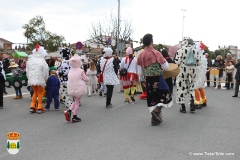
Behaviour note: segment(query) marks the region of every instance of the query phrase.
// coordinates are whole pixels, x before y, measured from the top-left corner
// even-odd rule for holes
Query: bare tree
[[[118,26],[118,17],[111,11],[110,15],[104,15],[102,20],[100,19],[99,19],[96,21],[91,23],[91,27],[87,29],[89,30],[90,43],[92,43],[105,46],[105,47],[109,45],[108,42],[108,37],[110,37],[113,39],[115,39],[115,43],[114,44],[113,42],[111,46],[114,51],[117,49],[116,38],[117,40]],[[122,20],[120,20],[119,25],[119,42],[122,42],[126,44],[132,42],[133,27],[132,26],[132,20],[126,19]]]

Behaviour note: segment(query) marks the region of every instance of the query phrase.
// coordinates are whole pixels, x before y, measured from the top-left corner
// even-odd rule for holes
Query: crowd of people
[[[162,108],[173,106],[173,94],[176,96],[176,101],[180,106],[180,113],[187,113],[186,104],[186,99],[189,95],[190,101],[190,113],[207,105],[207,98],[204,91],[205,78],[207,81],[207,86],[210,87],[210,76],[211,70],[215,69],[219,70],[218,74],[214,76],[214,87],[217,89],[221,88],[223,73],[226,72],[226,83],[225,87],[228,89],[233,88],[234,70],[238,68],[235,76],[236,81],[234,97],[238,96],[240,81],[240,63],[236,63],[229,52],[225,61],[221,56],[217,56],[215,61],[212,65],[212,60],[208,57],[208,53],[204,53],[205,47],[202,42],[195,42],[189,37],[184,37],[181,43],[181,47],[177,50],[174,58],[169,56],[167,48],[157,52],[153,47],[153,36],[147,33],[143,38],[144,49],[136,55],[131,47],[126,48],[126,56],[120,60],[113,52],[112,48],[104,48],[102,55],[98,57],[89,58],[88,63],[77,54],[72,54],[69,48],[65,47],[60,49],[61,58],[52,57],[46,61],[45,57],[47,53],[43,46],[37,44],[31,55],[26,59],[21,59],[17,62],[11,61],[5,57],[0,64],[0,84],[0,107],[3,108],[3,93],[7,94],[5,87],[6,74],[12,72],[12,78],[16,78],[26,73],[28,80],[28,88],[31,94],[30,113],[36,112],[40,114],[49,110],[52,100],[54,100],[54,107],[57,112],[61,101],[66,109],[64,113],[66,121],[74,123],[82,121],[78,116],[79,105],[81,107],[81,98],[87,94],[89,98],[93,95],[106,96],[106,109],[113,108],[112,99],[114,86],[119,85],[119,92],[124,94],[125,98],[124,103],[130,103],[134,104],[136,101],[135,93],[138,92],[142,94],[138,97],[142,99],[147,99],[147,104],[151,117],[151,123],[154,127],[162,122]],[[174,76],[164,78],[165,70],[171,71],[171,64],[176,64],[180,71]],[[15,99],[22,99],[22,94],[21,88],[14,87],[16,94]],[[173,93],[173,84],[177,84],[177,89],[176,94]]]

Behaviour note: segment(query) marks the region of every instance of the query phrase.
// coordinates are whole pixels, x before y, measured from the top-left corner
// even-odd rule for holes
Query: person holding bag
[[[106,108],[108,109],[113,107],[111,103],[111,101],[114,85],[115,85],[119,84],[119,80],[117,76],[118,70],[118,66],[114,62],[114,58],[112,56],[113,50],[110,48],[104,48],[103,53],[104,51],[104,57],[100,62],[100,66],[102,73],[102,77],[103,85],[106,85],[107,89],[106,102]]]
[[[134,94],[136,90],[136,82],[138,81],[137,68],[137,63],[136,65],[137,60],[134,56],[133,58],[133,51],[131,47],[128,47],[126,51],[126,55],[128,55],[122,59],[120,66],[120,79],[122,82],[124,91],[125,99],[125,103],[130,103],[129,98],[129,93],[131,89],[131,95],[130,97],[133,104],[135,102],[135,98]]]
[[[165,88],[167,89],[168,87],[162,76],[162,68],[166,70],[168,69],[168,63],[161,53],[153,48],[153,38],[152,34],[145,34],[143,38],[143,43],[145,47],[143,52],[139,55],[137,61],[137,65],[141,66],[143,71],[146,78],[147,103],[148,107],[149,110],[152,116],[151,121],[152,126],[156,126],[162,122],[162,107],[168,105],[169,94],[167,94],[169,90],[165,90]]]

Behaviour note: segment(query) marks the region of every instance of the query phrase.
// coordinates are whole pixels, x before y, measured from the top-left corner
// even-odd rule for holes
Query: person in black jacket
[[[5,81],[3,74],[1,73],[3,68],[1,66],[0,68],[0,109],[4,108],[3,107],[3,88]]]
[[[161,52],[163,56],[167,61],[169,63],[176,63],[171,59],[173,58],[170,58],[167,50],[165,49],[164,48]],[[166,83],[167,83],[170,90],[171,94],[173,93],[173,77],[172,77],[165,79]]]
[[[235,76],[236,82],[235,88],[235,92],[234,96],[231,97],[238,97],[239,88],[240,82],[240,62],[238,62],[238,63],[233,66],[237,69],[237,71]]]

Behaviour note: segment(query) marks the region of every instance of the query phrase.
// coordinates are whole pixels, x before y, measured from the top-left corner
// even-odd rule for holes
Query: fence
[[[210,71],[210,80],[206,80],[205,78],[205,82],[217,82],[226,83],[228,82],[226,74],[226,68],[219,69],[217,68],[211,68]],[[232,76],[233,81],[232,79],[231,83],[235,83],[235,78],[236,70],[235,68]],[[219,79],[219,71],[222,70],[223,70],[223,76],[221,81],[217,80]],[[215,78],[216,80],[213,79]]]

